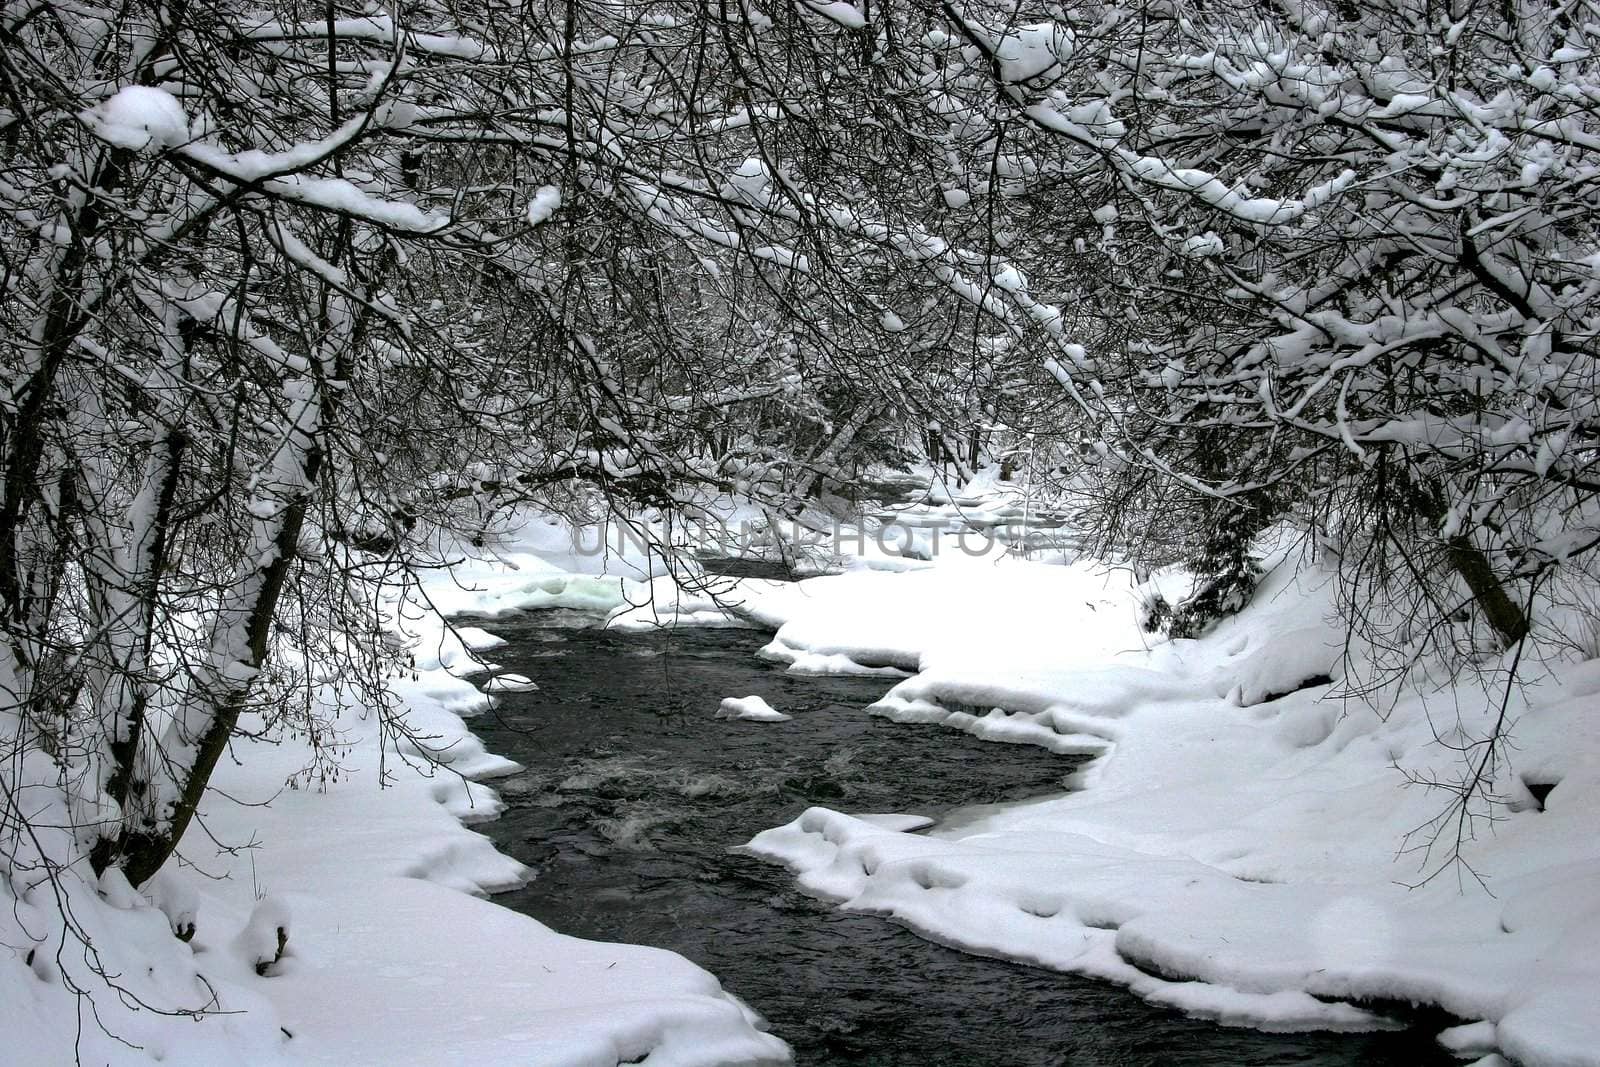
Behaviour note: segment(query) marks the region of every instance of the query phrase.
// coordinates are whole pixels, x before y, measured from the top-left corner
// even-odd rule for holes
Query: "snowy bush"
[[[270,974],[271,968],[283,958],[287,950],[290,931],[290,911],[286,903],[280,898],[269,895],[261,899],[252,911],[246,924],[232,942],[232,950],[241,962],[262,976]]]

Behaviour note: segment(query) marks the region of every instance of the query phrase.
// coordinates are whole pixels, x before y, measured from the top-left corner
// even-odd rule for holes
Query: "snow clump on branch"
[[[123,88],[93,107],[79,112],[79,117],[99,139],[118,147],[134,151],[159,151],[186,143],[190,138],[188,118],[181,104],[173,95],[159,88],[131,85]]]

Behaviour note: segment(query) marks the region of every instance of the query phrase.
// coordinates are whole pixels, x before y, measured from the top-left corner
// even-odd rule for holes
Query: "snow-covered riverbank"
[[[1449,683],[1410,681],[1356,696],[1371,665],[1333,619],[1332,579],[1292,551],[1281,554],[1250,608],[1197,641],[1152,639],[1137,627],[1140,594],[1128,572],[1085,564],[1065,566],[947,550],[930,562],[860,558],[849,572],[792,584],[746,579],[716,595],[630,581],[611,624],[639,628],[743,622],[777,630],[764,654],[802,673],[908,673],[872,712],[905,722],[941,723],[986,738],[1103,755],[1074,778],[1079,791],[918,834],[820,807],[756,837],[750,850],[791,867],[807,889],[851,908],[887,914],[946,943],[1124,983],[1148,999],[1229,1024],[1275,1029],[1380,1027],[1415,1005],[1441,1008],[1464,1024],[1441,1031],[1439,1041],[1490,1066],[1503,1054],[1527,1065],[1600,1064],[1600,970],[1591,953],[1600,931],[1600,747],[1600,664],[1546,632],[1506,698],[1502,662],[1484,662]],[[1494,821],[1465,822],[1458,865],[1447,862],[1457,844],[1450,792],[1505,699],[1514,745],[1491,768]],[[520,595],[537,604],[556,584],[528,582]]]
[[[368,708],[325,704],[331,729],[315,741],[330,762],[321,765],[311,739],[272,732],[235,743],[179,853],[147,898],[113,875],[92,886],[73,868],[59,878],[59,899],[41,870],[15,864],[0,886],[0,1064],[108,1063],[461,1064],[611,1065],[643,1059],[662,1065],[787,1062],[789,1051],[707,973],[671,952],[573,939],[479,897],[523,880],[525,871],[465,824],[494,817],[500,803],[485,781],[518,768],[484,750],[465,720],[490,704],[466,677],[480,670],[461,638],[480,648],[494,643],[484,631],[451,632],[435,610],[413,601],[403,613],[415,669],[389,681],[404,713],[405,736],[397,736]],[[426,586],[427,598],[450,610],[492,610],[499,596],[542,606],[610,607],[621,603],[619,580],[573,575],[524,553],[509,560],[438,573]],[[43,813],[53,794],[42,769],[29,789]],[[288,937],[285,955],[258,976],[253,964],[274,955],[280,927]],[[62,910],[89,936],[91,950],[63,933]],[[191,920],[197,929],[188,945],[173,936],[170,926]],[[70,852],[65,828],[45,847]]]
[[[1417,781],[1449,781],[1499,708],[1492,671],[1425,693],[1392,689],[1378,705],[1339,694],[1346,647],[1330,620],[1330,586],[1315,568],[1281,560],[1250,608],[1199,641],[1155,642],[1136,627],[1138,592],[1124,571],[948,553],[931,562],[868,558],[851,571],[792,584],[743,579],[714,598],[650,580],[648,559],[573,554],[567,528],[539,520],[501,547],[499,558],[438,573],[404,615],[416,669],[392,683],[407,707],[411,738],[383,741],[374,715],[346,707],[322,744],[339,753],[337,778],[307,780],[313,751],[304,737],[240,741],[182,850],[189,868],[154,896],[173,917],[199,909],[193,945],[174,940],[160,911],[114,880],[95,888],[68,878],[68,904],[127,989],[156,1007],[221,1006],[198,1024],[97,996],[102,1023],[78,1022],[66,981],[96,989],[78,950],[14,958],[0,976],[0,1030],[29,1038],[0,1052],[30,1063],[62,1060],[80,1035],[86,1063],[326,1062],[612,1064],[647,1055],[652,1065],[782,1061],[788,1051],[706,973],[668,952],[572,940],[473,896],[518,881],[524,872],[462,823],[492,817],[499,802],[483,781],[514,769],[472,737],[466,720],[489,702],[466,678],[482,668],[463,644],[492,647],[485,631],[449,632],[440,615],[565,606],[615,610],[615,626],[761,624],[777,631],[765,654],[803,673],[877,672],[907,675],[872,711],[905,722],[940,723],[986,738],[1103,755],[1074,778],[1080,791],[918,832],[820,807],[754,838],[751,851],[793,868],[803,886],[846,907],[889,915],[943,942],[1123,983],[1150,1000],[1235,1025],[1280,1028],[1380,1027],[1398,1004],[1437,1005],[1463,1022],[1439,1039],[1492,1065],[1501,1053],[1527,1065],[1600,1064],[1600,970],[1591,953],[1600,931],[1600,719],[1600,663],[1550,648],[1523,665],[1529,689],[1511,691],[1512,761],[1496,765],[1492,792],[1508,801],[1460,847],[1487,890],[1458,865],[1429,880],[1456,841],[1429,828],[1450,797]],[[0,921],[7,946],[52,927],[45,882],[12,872]],[[251,938],[281,922],[289,932],[289,955],[256,976]],[[445,764],[415,758],[420,745]]]
[[[293,912],[293,956],[271,977],[255,983],[295,1037],[289,1048],[296,1063],[358,1063],[610,1065],[643,1058],[666,1064],[781,1062],[787,1058],[783,1043],[753,1029],[754,1017],[722,992],[715,978],[670,952],[577,940],[474,896],[520,882],[524,870],[464,824],[495,816],[500,802],[480,781],[518,769],[484,750],[464,720],[488,705],[470,683],[450,673],[468,661],[458,642],[431,617],[414,612],[416,673],[396,682],[415,742],[397,741],[381,760],[373,722],[354,717],[338,779],[325,789],[277,790],[306,754],[282,745],[240,754],[240,762],[216,783],[235,803],[218,798],[208,803],[209,832],[222,842],[258,841],[253,868],[262,888],[281,895]],[[206,893],[212,915],[244,914],[252,887],[235,860],[230,883]],[[387,772],[390,787],[377,790],[376,775]]]
[[[935,564],[901,574],[866,568],[791,585],[747,581],[726,597],[740,616],[778,630],[764,654],[810,673],[898,668],[911,674],[871,710],[902,722],[942,723],[987,738],[1104,755],[1076,777],[1074,794],[986,814],[928,833],[903,832],[821,807],[754,838],[750,850],[792,868],[804,887],[847,908],[889,915],[945,943],[1125,983],[1147,999],[1230,1024],[1274,1029],[1382,1027],[1417,1006],[1439,1007],[1463,1023],[1439,1033],[1441,1043],[1489,1066],[1508,1056],[1525,1065],[1600,1064],[1600,842],[1593,833],[1600,820],[1600,665],[1564,635],[1545,631],[1520,664],[1519,684],[1505,690],[1512,656],[1480,662],[1448,680],[1420,676],[1367,691],[1372,663],[1333,618],[1333,579],[1294,553],[1281,556],[1251,606],[1198,641],[1153,639],[1136,626],[1140,594],[1128,573],[1088,565],[1050,566],[945,553]],[[614,625],[696,624],[719,610],[711,598],[657,584],[651,608],[619,610]],[[1460,782],[1476,768],[1503,704],[1513,743],[1486,767],[1487,793],[1498,801],[1464,820],[1450,806]]]
[[[1430,823],[1450,808],[1451,792],[1415,783],[1458,781],[1465,746],[1489,732],[1503,694],[1476,676],[1422,695],[1402,689],[1382,695],[1378,710],[1326,683],[1342,671],[1343,635],[1327,623],[1329,582],[1284,562],[1249,610],[1202,639],[1144,646],[1127,577],[1086,568],[958,567],[900,576],[855,573],[761,596],[758,613],[782,626],[767,653],[805,667],[820,657],[916,667],[873,711],[906,722],[941,722],[985,737],[1109,753],[1081,775],[1081,792],[992,814],[931,834],[903,834],[820,807],[753,840],[752,851],[792,866],[804,886],[849,908],[887,914],[945,942],[1126,983],[1146,998],[1230,1023],[1271,1028],[1372,1026],[1391,1005],[1434,1004],[1474,1026],[1440,1035],[1466,1051],[1502,1052],[1527,1065],[1600,1064],[1600,844],[1592,832],[1600,822],[1600,660],[1523,665],[1531,686],[1509,696],[1514,748],[1492,771],[1496,821],[1467,824],[1460,866],[1445,862],[1456,844],[1456,822]]]

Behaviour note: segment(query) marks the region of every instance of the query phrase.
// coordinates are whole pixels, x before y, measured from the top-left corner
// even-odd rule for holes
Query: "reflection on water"
[[[524,774],[495,783],[510,807],[502,818],[483,827],[504,850],[536,869],[537,880],[496,900],[575,936],[657,945],[679,952],[712,971],[794,1047],[798,1063],[895,1067],[1110,1067],[1114,1065],[1419,1065],[1452,1063],[1425,1033],[1354,1035],[1270,1035],[1215,1026],[1146,1005],[1117,987],[943,948],[880,918],[844,913],[799,893],[786,871],[727,850],[819,803],[851,812],[908,812],[940,816],[960,806],[1020,799],[1055,791],[1074,763],[1032,747],[986,743],[939,727],[894,725],[860,711],[887,688],[883,679],[791,677],[752,655],[765,639],[749,631],[721,630],[628,636],[596,630],[588,615],[553,612],[490,625],[511,643],[493,650],[498,663],[536,679],[539,692],[510,694],[474,724],[491,748],[524,764]],[[749,723],[712,718],[721,698],[752,693],[796,717],[789,723]]]

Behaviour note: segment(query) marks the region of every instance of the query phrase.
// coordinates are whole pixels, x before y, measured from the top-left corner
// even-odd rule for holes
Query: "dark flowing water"
[[[572,935],[671,948],[705,967],[770,1021],[771,1029],[793,1046],[798,1064],[888,1067],[1122,1067],[1126,1065],[1418,1065],[1451,1063],[1426,1032],[1356,1035],[1271,1035],[1216,1026],[1146,1005],[1118,987],[947,949],[878,917],[847,914],[799,893],[785,870],[727,850],[819,803],[850,812],[908,812],[939,817],[958,807],[1051,793],[1074,764],[1037,748],[981,742],[941,727],[893,725],[860,710],[888,688],[886,679],[795,678],[751,655],[766,639],[749,631],[687,630],[672,634],[628,635],[596,630],[594,617],[557,610],[489,624],[512,643],[492,651],[495,662],[536,679],[541,691],[504,695],[498,708],[473,723],[492,749],[524,764],[527,773],[495,783],[510,806],[502,818],[483,827],[502,849],[536,869],[535,882],[495,899]],[[720,698],[754,693],[796,718],[776,725],[713,718]]]

